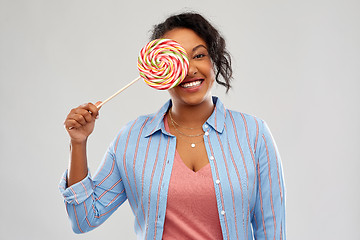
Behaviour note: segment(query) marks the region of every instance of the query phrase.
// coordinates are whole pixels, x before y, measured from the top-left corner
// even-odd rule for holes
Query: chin
[[[211,94],[212,93],[207,93],[206,95],[194,94],[190,96],[188,96],[181,98],[182,102],[187,105],[192,106],[197,106],[207,102],[208,100],[212,101]]]

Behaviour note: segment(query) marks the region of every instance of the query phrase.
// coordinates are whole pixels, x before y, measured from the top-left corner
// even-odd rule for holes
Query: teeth
[[[200,85],[202,81],[200,80],[196,80],[198,81],[188,82],[181,85],[182,87],[187,88],[196,87]]]

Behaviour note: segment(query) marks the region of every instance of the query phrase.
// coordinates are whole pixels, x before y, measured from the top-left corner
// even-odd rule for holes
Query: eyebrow
[[[197,49],[202,47],[206,49],[207,50],[206,46],[205,46],[201,44],[197,46],[192,49],[193,52],[197,50]]]

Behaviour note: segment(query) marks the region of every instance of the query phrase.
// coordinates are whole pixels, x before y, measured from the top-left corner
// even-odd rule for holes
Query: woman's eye
[[[198,54],[194,56],[195,60],[197,58],[199,58],[205,57],[205,54]]]

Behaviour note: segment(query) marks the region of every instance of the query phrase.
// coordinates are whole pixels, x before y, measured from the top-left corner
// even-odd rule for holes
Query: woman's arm
[[[88,136],[93,132],[96,118],[98,117],[98,109],[93,103],[88,103],[80,106],[71,110],[66,119],[64,123],[66,129],[69,135],[70,139],[70,158],[68,172],[67,181],[68,187],[80,181],[85,178],[88,172],[86,151],[86,147]],[[100,102],[96,103],[99,104]]]
[[[257,195],[252,223],[256,239],[266,239],[286,240],[285,217],[285,194],[284,183],[281,160],[274,140],[265,122],[262,122],[262,129],[258,148],[256,152],[257,156],[256,174],[257,176]]]
[[[69,168],[65,173],[60,183],[60,190],[65,200],[67,212],[72,225],[74,233],[83,233],[92,230],[101,224],[127,199],[124,187],[120,173],[117,167],[113,143],[109,148],[94,178],[91,177],[88,171],[86,152],[86,144],[88,136],[93,132],[95,120],[98,115],[98,111],[95,105],[89,103],[74,109],[70,112],[64,123],[71,139]]]

